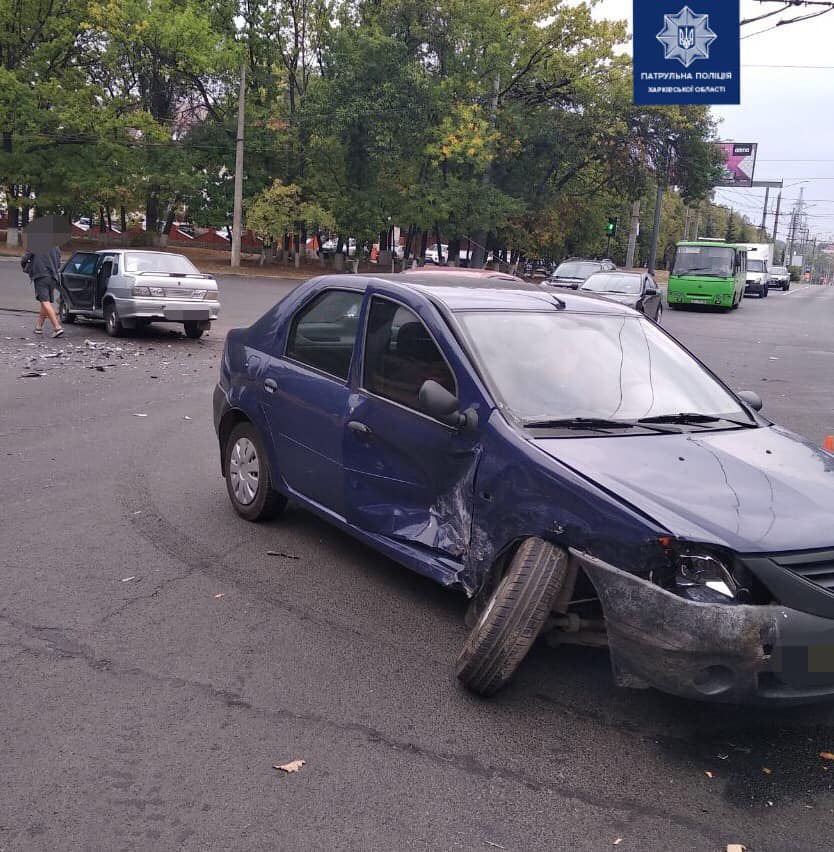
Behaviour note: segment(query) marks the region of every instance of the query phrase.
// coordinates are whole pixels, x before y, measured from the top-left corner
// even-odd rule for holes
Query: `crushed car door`
[[[474,479],[480,452],[478,428],[462,431],[451,427],[419,411],[418,394],[424,381],[433,380],[460,399],[460,367],[456,375],[439,342],[448,331],[439,315],[430,320],[425,305],[422,316],[434,326],[431,330],[413,308],[389,297],[370,294],[365,309],[366,315],[362,362],[356,372],[356,389],[350,398],[344,437],[345,504],[348,521],[367,531],[407,543],[461,563],[466,561],[470,540]]]

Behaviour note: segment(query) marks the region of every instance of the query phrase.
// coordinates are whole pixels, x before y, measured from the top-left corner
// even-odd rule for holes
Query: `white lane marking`
[[[807,291],[810,290],[815,290],[828,291],[830,287],[821,285],[806,285],[796,288],[792,288],[786,292],[783,292],[782,295],[785,296]]]

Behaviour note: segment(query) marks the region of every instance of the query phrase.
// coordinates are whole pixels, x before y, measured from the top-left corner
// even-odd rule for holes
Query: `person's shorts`
[[[34,285],[36,300],[40,302],[53,302],[53,293],[54,283],[46,279],[41,279],[34,282]]]

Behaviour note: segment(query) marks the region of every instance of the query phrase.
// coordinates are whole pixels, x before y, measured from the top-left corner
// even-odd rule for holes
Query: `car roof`
[[[316,279],[318,284],[364,290],[369,286],[383,283],[390,286],[393,291],[416,292],[443,306],[450,311],[483,310],[512,311],[559,309],[574,312],[622,315],[636,313],[629,308],[612,301],[603,301],[575,291],[556,292],[502,273],[483,271],[455,270],[427,272],[417,270],[406,273],[359,276],[329,275]]]

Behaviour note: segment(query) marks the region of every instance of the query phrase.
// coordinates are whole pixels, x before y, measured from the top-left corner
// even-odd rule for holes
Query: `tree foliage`
[[[237,90],[241,62],[247,71],[244,192],[249,226],[272,240],[300,224],[372,240],[397,223],[413,237],[412,251],[420,250],[420,233],[455,243],[467,240],[483,255],[489,247],[553,256],[605,251],[604,223],[611,214],[626,222],[632,200],[643,199],[648,210],[658,181],[667,187],[671,206],[706,204],[719,167],[714,122],[707,109],[696,107],[636,107],[631,102],[631,62],[615,49],[627,39],[625,22],[594,19],[589,3],[542,0],[497,4],[488,0],[142,0],[15,0],[0,7],[0,188],[13,212],[34,205],[44,209],[126,211],[144,216],[152,235],[180,216],[202,226],[223,227],[231,220]]]

